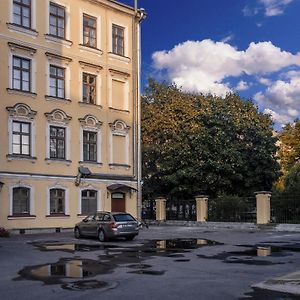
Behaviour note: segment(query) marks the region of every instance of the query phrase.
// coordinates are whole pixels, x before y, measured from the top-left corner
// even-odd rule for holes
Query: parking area
[[[300,261],[300,233],[282,232],[267,230],[238,231],[221,229],[215,230],[202,229],[197,227],[151,226],[141,230],[139,236],[132,241],[118,240],[101,243],[97,240],[88,238],[75,239],[71,232],[14,236],[0,239],[0,299],[7,299],[123,299],[266,299],[300,299],[296,294],[300,292],[298,277],[294,275],[281,277],[299,271]],[[261,288],[252,288],[256,285]]]

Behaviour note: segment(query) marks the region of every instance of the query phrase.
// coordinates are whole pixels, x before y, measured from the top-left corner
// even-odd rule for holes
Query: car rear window
[[[135,219],[129,214],[117,214],[112,216],[114,217],[114,218],[116,222],[131,221],[135,221]]]

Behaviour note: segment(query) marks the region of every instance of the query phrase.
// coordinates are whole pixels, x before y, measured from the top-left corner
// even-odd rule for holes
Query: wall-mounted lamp
[[[0,193],[4,185],[4,183],[0,181]]]

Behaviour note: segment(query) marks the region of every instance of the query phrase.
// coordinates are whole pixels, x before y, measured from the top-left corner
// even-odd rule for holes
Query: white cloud
[[[240,91],[246,90],[250,88],[249,87],[248,83],[242,80],[240,81],[239,82],[236,87],[235,90]]]
[[[283,14],[285,9],[288,5],[294,1],[295,0],[259,0],[259,1],[263,6],[264,4],[265,11],[265,15],[269,17],[281,15]]]
[[[281,70],[282,68],[294,65],[300,66],[300,53],[295,55],[291,53],[284,51],[274,45],[270,42],[251,43],[246,51],[240,51],[230,45],[223,42],[215,42],[209,39],[199,41],[188,41],[178,45],[169,51],[160,51],[153,53],[152,57],[154,62],[154,67],[158,70],[165,70],[168,78],[173,82],[180,86],[185,90],[224,95],[230,91],[230,85],[224,83],[224,79],[231,77],[238,77],[244,73],[251,75],[267,74]]]
[[[292,122],[300,113],[299,109],[300,105],[300,76],[298,77],[293,77],[288,81],[278,80],[274,82],[267,88],[265,92],[259,92],[253,97],[261,107],[265,107],[270,110],[274,112],[273,116],[276,121],[284,123],[288,122]]]
[[[258,78],[258,81],[260,84],[268,86],[271,85],[272,81],[271,80],[267,78],[261,77],[262,78]]]
[[[285,115],[286,114],[281,114],[277,113],[274,111],[270,109],[265,109],[264,112],[266,114],[272,115],[271,116],[274,122],[277,122],[281,124],[285,124],[289,122],[290,122],[290,117]]]

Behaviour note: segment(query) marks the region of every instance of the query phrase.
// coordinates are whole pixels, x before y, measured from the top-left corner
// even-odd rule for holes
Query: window
[[[50,126],[50,158],[63,159],[65,159],[65,128],[53,126]]]
[[[30,190],[29,188],[21,187],[15,187],[17,188],[13,188],[13,215],[27,214],[28,216],[30,213]]]
[[[28,59],[23,58],[15,56],[13,56],[13,65],[12,84],[12,88],[18,90],[29,92],[31,88],[31,61]]]
[[[13,125],[12,144],[12,154],[23,155],[30,156],[30,151],[31,147],[30,143],[31,135],[31,124],[29,123],[21,122],[17,121],[13,121]]]
[[[52,65],[50,65],[50,96],[60,98],[65,98],[65,70],[64,68]]]
[[[49,27],[49,28],[51,36],[52,35],[61,38],[65,38],[65,8],[59,5],[55,4],[51,2],[50,5]]]
[[[124,56],[124,28],[120,26],[113,24],[112,27],[112,51],[115,55],[116,54]]]
[[[97,132],[83,131],[83,160],[86,161],[92,161],[96,162],[97,160]]]
[[[83,97],[82,101],[86,103],[95,104],[96,104],[96,82],[97,76],[95,75],[90,74],[86,73],[83,73]]]
[[[50,214],[65,214],[65,190],[61,189],[51,189],[50,192]]]
[[[81,213],[84,215],[86,215],[94,213],[97,211],[97,191],[93,190],[85,190],[81,192]]]
[[[23,27],[30,28],[31,26],[31,0],[13,0],[13,20],[14,24],[19,25]]]
[[[84,14],[83,17],[83,45],[96,48],[97,46],[97,19],[88,15]]]

